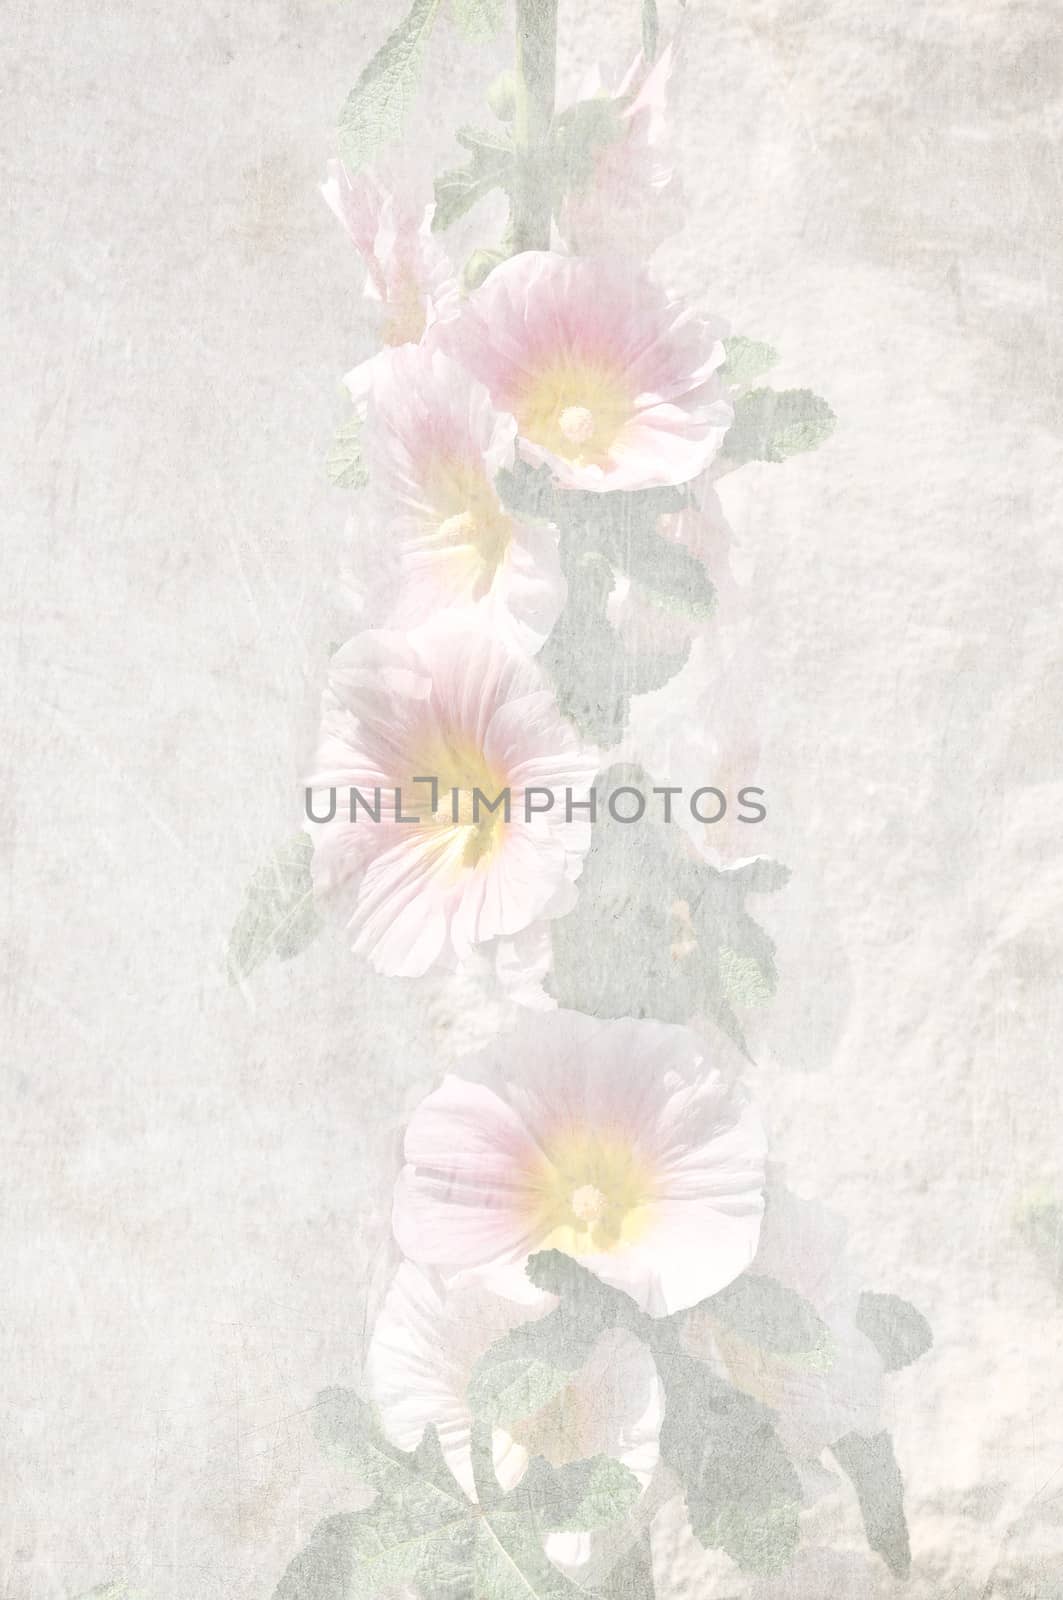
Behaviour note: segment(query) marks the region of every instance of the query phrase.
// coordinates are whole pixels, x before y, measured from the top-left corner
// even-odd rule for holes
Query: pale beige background
[[[299,1539],[350,1491],[319,1462],[303,1416],[319,1386],[357,1374],[367,1272],[381,1273],[379,1198],[402,1112],[449,1053],[496,1020],[467,996],[365,979],[334,940],[233,990],[220,961],[249,871],[298,818],[296,777],[334,624],[328,597],[348,504],[326,484],[322,461],[341,406],[337,376],[366,350],[354,262],[316,194],[342,96],[401,8],[320,0],[112,0],[64,7],[14,0],[5,15],[5,454],[2,707],[4,877],[0,1559],[2,1600],[61,1600],[118,1580],[149,1600],[266,1600]],[[874,6],[853,0],[694,1],[682,125],[692,224],[659,263],[672,283],[785,353],[777,378],[826,393],[841,419],[829,448],[783,467],[748,467],[724,492],[737,532],[757,554],[770,848],[794,866],[793,886],[763,913],[779,938],[782,992],[758,1025],[759,1091],[794,1184],[844,1209],[870,1285],[911,1296],[935,1325],[937,1349],[892,1386],[892,1420],[909,1489],[918,1600],[1063,1595],[1063,1320],[1053,1285],[1014,1227],[1025,1194],[1042,1184],[1061,1198],[1061,858],[1061,163],[1063,32],[1053,0]],[[441,27],[407,149],[422,184],[453,155],[445,129],[471,113],[504,50],[469,54]],[[601,50],[618,63],[637,44],[636,0],[562,1],[568,89]],[[662,1526],[657,1557],[690,1598],[744,1592],[724,1563],[700,1563]],[[856,1509],[842,1492],[809,1517],[809,1536],[860,1550]],[[845,1595],[895,1592],[876,1568]]]

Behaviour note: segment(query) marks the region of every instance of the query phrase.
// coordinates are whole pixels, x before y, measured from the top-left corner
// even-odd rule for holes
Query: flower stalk
[[[556,90],[556,71],[558,0],[516,0],[516,49],[515,60],[516,96],[514,127],[517,166],[512,201],[512,239],[514,252],[549,249],[551,241],[551,199],[549,175],[549,151]]]

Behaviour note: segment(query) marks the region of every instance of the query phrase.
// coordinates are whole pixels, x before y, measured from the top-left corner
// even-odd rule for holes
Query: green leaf
[[[774,978],[756,956],[742,954],[722,945],[719,954],[721,987],[730,1004],[742,1007],[750,1007],[762,1004],[772,997],[774,990]]]
[[[722,381],[730,385],[745,386],[778,363],[779,357],[774,348],[766,343],[739,336],[724,339],[726,360],[718,375]]]
[[[931,1328],[921,1313],[907,1301],[895,1295],[865,1291],[860,1294],[855,1321],[857,1327],[876,1347],[887,1371],[896,1371],[912,1363],[932,1347],[933,1341]]]
[[[309,836],[300,833],[280,846],[253,875],[246,890],[244,904],[231,932],[227,954],[227,965],[231,982],[247,976],[272,954],[286,961],[298,954],[312,942],[323,925],[315,909],[310,869],[313,847]]]
[[[629,576],[646,599],[679,615],[705,620],[716,605],[713,586],[702,564],[692,554],[658,532],[658,518],[688,506],[687,491],[674,489],[606,494],[560,491],[547,469],[523,468],[499,475],[502,496],[510,510],[555,522],[561,529],[560,556],[568,587],[568,601],[539,658],[552,681],[559,708],[588,739],[608,747],[621,741],[632,695],[663,687],[683,666],[689,653],[689,635],[678,631],[675,647],[657,652],[629,652],[607,617],[607,604],[619,571]]]
[[[454,18],[461,32],[472,43],[487,43],[494,39],[502,27],[504,16],[504,6],[501,0],[453,0]]]
[[[624,526],[599,529],[598,544],[615,569],[621,571],[637,585],[643,598],[665,609],[698,621],[709,620],[716,610],[715,590],[703,562],[684,546],[661,535],[654,524],[647,527],[646,521],[632,519]]]
[[[639,768],[614,767],[598,775],[599,813],[580,881],[580,897],[573,911],[556,923],[552,934],[553,966],[545,986],[558,1005],[603,1018],[630,1016],[685,1023],[698,1014],[709,1014],[744,1049],[741,1029],[735,1011],[734,969],[737,961],[759,973],[757,998],[773,990],[776,980],[773,942],[746,909],[748,895],[780,888],[788,876],[781,864],[757,861],[722,873],[692,854],[678,824],[653,821],[649,812],[637,826],[617,823],[601,800],[611,789],[628,784],[650,797],[654,781]],[[593,964],[585,958],[590,947],[598,954]]]
[[[349,1390],[335,1389],[323,1393],[313,1415],[315,1431],[324,1451],[378,1490],[377,1498],[366,1510],[324,1519],[303,1551],[294,1558],[276,1591],[273,1600],[373,1600],[393,1588],[410,1583],[435,1600],[467,1600],[474,1594],[487,1600],[576,1600],[580,1592],[551,1565],[543,1552],[536,1524],[536,1507],[522,1485],[510,1495],[493,1492],[478,1478],[480,1505],[470,1502],[446,1466],[435,1432],[429,1427],[415,1452],[402,1452],[381,1436],[365,1404]]]
[[[337,487],[361,489],[368,483],[369,476],[361,454],[362,419],[356,411],[350,415],[337,432],[329,452],[326,465],[330,481]]]
[[[835,415],[825,401],[808,390],[790,390],[778,391],[761,388],[739,395],[735,403],[735,419],[723,443],[723,456],[737,464],[758,460],[779,463],[798,453],[815,449],[832,434],[836,421]]]
[[[722,1549],[745,1570],[765,1575],[780,1571],[790,1562],[797,1544],[801,1489],[799,1479],[773,1427],[768,1410],[715,1377],[708,1369],[676,1349],[669,1358],[658,1362],[668,1398],[660,1439],[661,1457],[683,1481],[692,1530],[701,1543],[711,1549]]]
[[[581,1364],[590,1345],[601,1332],[614,1327],[623,1327],[640,1334],[648,1332],[649,1321],[629,1295],[604,1283],[579,1262],[560,1250],[546,1249],[530,1256],[524,1270],[535,1288],[560,1297],[561,1304],[556,1312],[532,1325],[539,1330],[546,1330],[555,1347],[567,1347],[576,1353],[569,1370]]]
[[[602,1455],[554,1468],[538,1457],[529,1474],[529,1493],[543,1528],[552,1531],[593,1531],[626,1516],[638,1499],[641,1491],[638,1479],[621,1461]]]
[[[443,231],[463,216],[482,198],[497,189],[507,190],[512,182],[514,158],[512,143],[506,130],[484,130],[465,128],[458,131],[457,140],[471,153],[472,159],[465,167],[449,170],[439,175],[435,181],[435,209],[432,221],[433,232]]]
[[[427,42],[442,0],[414,0],[411,10],[362,72],[342,110],[339,129],[340,152],[349,170],[356,171],[372,159],[379,149],[398,137],[414,98]]]
[[[903,1485],[889,1433],[883,1432],[872,1436],[851,1433],[831,1446],[831,1450],[855,1487],[870,1549],[882,1556],[891,1572],[900,1579],[909,1576],[911,1561],[909,1539],[903,1504]]]
[[[601,1282],[581,1264],[557,1249],[534,1253],[525,1269],[534,1286],[559,1297],[557,1310],[517,1330],[524,1355],[534,1351],[552,1367],[575,1369],[604,1330],[619,1327],[634,1333],[651,1349],[666,1393],[665,1420],[661,1435],[661,1457],[683,1481],[694,1531],[706,1546],[723,1549],[751,1572],[776,1572],[791,1556],[796,1540],[801,1486],[765,1409],[685,1352],[679,1337],[683,1317],[649,1318],[628,1295]],[[591,1518],[611,1520],[626,1515],[638,1492],[609,1465],[592,1462],[552,1475],[542,1462],[526,1479],[538,1517],[547,1525],[560,1525],[550,1499],[567,1506],[565,1526],[592,1526]],[[731,1297],[731,1320],[789,1350],[820,1340],[818,1320],[781,1293],[763,1287],[743,1304],[738,1293]],[[652,1595],[651,1570],[644,1554],[633,1566],[630,1585],[615,1578],[598,1590],[602,1600],[648,1600]]]
[[[316,1526],[307,1545],[293,1558],[275,1590],[273,1600],[347,1600],[352,1592],[352,1582],[355,1566],[355,1544],[358,1513],[345,1513],[327,1517]]]
[[[530,1257],[525,1271],[535,1286],[559,1297],[560,1304],[553,1312],[517,1326],[495,1342],[476,1364],[466,1395],[477,1421],[505,1427],[534,1414],[559,1394],[586,1360],[596,1339],[607,1329],[620,1326],[642,1334],[647,1322],[632,1298],[608,1286],[563,1252],[548,1249]]]
[[[704,1304],[705,1309],[730,1332],[767,1353],[779,1355],[826,1356],[830,1346],[830,1332],[812,1305],[796,1292],[771,1277],[747,1271]]]
[[[478,1362],[466,1396],[474,1415],[497,1426],[506,1427],[535,1413],[548,1403],[569,1381],[571,1373],[524,1351],[513,1351],[514,1342],[504,1339],[497,1342]]]

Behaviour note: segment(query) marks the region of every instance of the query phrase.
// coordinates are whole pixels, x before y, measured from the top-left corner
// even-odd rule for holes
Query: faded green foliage
[[[397,1585],[414,1584],[437,1600],[573,1600],[581,1593],[545,1558],[540,1539],[540,1521],[546,1504],[560,1520],[555,1525],[625,1503],[630,1492],[600,1460],[585,1464],[585,1471],[566,1479],[538,1460],[515,1491],[504,1496],[490,1473],[490,1432],[473,1439],[479,1505],[469,1501],[446,1466],[435,1432],[429,1428],[415,1452],[404,1452],[391,1445],[378,1430],[367,1407],[350,1391],[332,1388],[321,1396],[314,1414],[315,1431],[324,1451],[378,1491],[373,1504],[363,1511],[327,1518],[316,1528],[307,1546],[294,1558],[276,1590],[273,1600],[373,1600]]]
[[[870,1549],[882,1556],[891,1572],[900,1579],[909,1576],[911,1562],[909,1538],[903,1503],[903,1485],[889,1433],[882,1432],[871,1436],[852,1433],[831,1445],[832,1452],[852,1482],[856,1491]]]
[[[662,1460],[681,1481],[693,1532],[706,1547],[723,1550],[745,1570],[766,1575],[785,1569],[796,1548],[801,1491],[798,1477],[773,1426],[772,1413],[687,1352],[680,1336],[686,1313],[651,1319],[627,1294],[603,1284],[576,1260],[555,1249],[533,1254],[526,1269],[534,1286],[558,1297],[557,1309],[506,1334],[481,1360],[468,1392],[476,1414],[471,1448],[479,1506],[470,1504],[450,1474],[432,1429],[412,1454],[396,1449],[381,1435],[367,1406],[349,1390],[324,1392],[314,1412],[314,1429],[324,1452],[379,1492],[367,1510],[325,1519],[287,1570],[273,1600],[369,1600],[396,1585],[412,1583],[437,1600],[573,1600],[581,1592],[552,1567],[542,1552],[542,1535],[552,1530],[589,1531],[622,1521],[640,1498],[639,1483],[623,1464],[603,1456],[557,1468],[536,1456],[517,1490],[503,1494],[491,1467],[492,1426],[537,1411],[580,1368],[603,1331],[623,1327],[647,1344],[656,1364],[667,1400],[660,1441]],[[741,1338],[778,1357],[810,1359],[826,1349],[827,1331],[807,1301],[764,1275],[747,1274],[700,1306]],[[849,1434],[833,1451],[857,1488],[870,1544],[899,1576],[907,1570],[908,1555],[899,1477],[887,1434],[867,1438]],[[601,1600],[653,1600],[652,1569],[644,1540],[593,1593]]]
[[[658,1319],[645,1316],[628,1296],[603,1284],[577,1262],[552,1249],[531,1257],[527,1271],[534,1285],[562,1297],[557,1316],[567,1319],[566,1332],[577,1346],[593,1340],[603,1329],[620,1326],[631,1330],[651,1348],[666,1394],[666,1411],[660,1439],[662,1458],[683,1481],[693,1531],[706,1547],[722,1549],[748,1571],[773,1572],[783,1568],[795,1549],[801,1493],[797,1475],[772,1425],[771,1412],[716,1376],[709,1368],[686,1353],[678,1338],[684,1315]],[[817,1333],[807,1312],[799,1318],[780,1285],[775,1307],[787,1304],[786,1318],[766,1314],[771,1290],[758,1290],[762,1310],[756,1320],[762,1333],[791,1344],[799,1324],[801,1340]],[[736,1315],[741,1291],[731,1301]],[[556,1340],[557,1332],[547,1330],[546,1338]],[[703,1305],[713,1307],[718,1296]]]
[[[739,395],[735,403],[735,419],[723,443],[723,454],[729,461],[740,464],[755,460],[780,463],[795,454],[815,449],[831,435],[836,423],[835,415],[825,401],[808,390],[774,390],[761,388]]]
[[[562,564],[568,587],[567,603],[539,657],[550,678],[559,708],[589,742],[608,748],[622,740],[632,696],[662,687],[681,670],[689,655],[689,643],[684,639],[673,651],[628,651],[605,611],[615,582],[614,569],[605,557],[596,553],[574,554],[562,548]]]
[[[526,1481],[529,1497],[543,1530],[584,1532],[599,1529],[627,1515],[639,1497],[640,1487],[637,1478],[623,1463],[607,1456],[600,1456],[554,1468],[540,1458],[535,1461]]]
[[[359,489],[367,486],[369,475],[363,460],[361,448],[362,420],[356,411],[348,417],[337,432],[327,457],[326,468],[330,481],[337,487]]]
[[[887,1371],[895,1371],[909,1365],[929,1350],[933,1343],[932,1331],[927,1321],[915,1307],[899,1296],[866,1291],[860,1294],[855,1321],[857,1328],[875,1345]]]
[[[667,1394],[667,1409],[660,1439],[661,1457],[683,1481],[692,1531],[706,1548],[721,1549],[746,1570],[762,1574],[783,1570],[796,1549],[801,1490],[797,1474],[775,1430],[768,1409],[716,1378],[709,1369],[677,1349],[659,1365]]]
[[[244,903],[231,933],[227,953],[227,966],[232,982],[248,975],[272,955],[286,961],[301,952],[316,936],[322,925],[315,909],[310,871],[313,846],[309,837],[301,833],[283,843],[253,875],[246,889]]]
[[[545,987],[560,1005],[603,1018],[630,1016],[684,1023],[701,1014],[711,1015],[738,1044],[743,1044],[731,983],[736,959],[759,973],[758,997],[773,990],[776,980],[773,943],[746,910],[747,895],[778,890],[789,877],[785,866],[761,859],[722,873],[695,856],[683,832],[676,825],[644,819],[636,827],[617,823],[602,806],[580,880],[580,897],[574,910],[556,924],[553,934],[553,968]],[[649,795],[653,780],[640,769],[616,767],[599,776],[594,786],[602,795],[626,783]]]
[[[793,1290],[772,1278],[750,1271],[742,1275],[708,1302],[714,1319],[745,1342],[773,1355],[827,1358],[831,1343],[829,1331],[812,1305]]]
[[[723,946],[720,951],[720,977],[723,993],[732,1006],[747,1007],[758,1005],[767,1001],[773,993],[773,986],[762,964],[755,956],[744,955]]]
[[[494,39],[502,28],[505,8],[503,0],[452,0],[454,19],[463,35],[472,43],[486,43]]]
[[[471,159],[464,167],[448,170],[437,177],[434,184],[435,200],[432,229],[437,232],[445,230],[467,213],[474,204],[496,189],[509,190],[512,183],[514,156],[511,138],[507,129],[480,129],[468,127],[459,130],[456,136],[459,143],[470,152]]]
[[[632,695],[662,687],[683,667],[690,647],[682,636],[672,652],[628,651],[607,616],[607,604],[619,572],[629,577],[642,599],[686,618],[707,619],[715,608],[715,591],[703,564],[682,546],[658,533],[659,516],[680,511],[689,504],[684,491],[671,489],[611,494],[582,493],[558,489],[547,469],[520,468],[500,477],[503,498],[513,510],[554,521],[561,530],[560,558],[568,586],[568,602],[539,658],[552,681],[559,707],[588,739],[609,748],[622,738]]]
[[[415,96],[428,38],[440,8],[441,0],[414,0],[411,10],[364,69],[342,110],[339,128],[339,141],[342,158],[352,172],[362,167],[383,147],[399,135]]]
[[[570,1372],[521,1347],[520,1339],[506,1338],[496,1342],[479,1362],[468,1390],[468,1405],[475,1416],[496,1426],[506,1427],[535,1413],[548,1403],[569,1381]]]
[[[779,355],[773,347],[766,343],[741,336],[734,336],[723,340],[727,360],[719,372],[720,379],[730,385],[745,386],[778,363]]]

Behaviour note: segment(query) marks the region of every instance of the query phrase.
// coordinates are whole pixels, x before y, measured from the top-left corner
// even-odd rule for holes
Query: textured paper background
[[[145,1600],[264,1600],[314,1519],[352,1497],[318,1457],[304,1420],[317,1388],[357,1373],[367,1276],[382,1274],[380,1199],[402,1113],[446,1057],[498,1023],[471,994],[364,978],[334,939],[234,990],[222,970],[223,945],[250,870],[298,818],[297,777],[335,624],[327,598],[348,505],[326,482],[322,461],[342,407],[336,378],[365,350],[354,261],[316,193],[343,94],[400,9],[294,0],[46,6],[20,0],[5,28],[6,525],[3,585],[4,1084],[0,1595],[6,1600],[59,1600],[120,1579]],[[894,1382],[891,1422],[908,1484],[918,1600],[1063,1595],[1063,1390],[1060,1299],[1015,1221],[1032,1189],[1060,1199],[1061,801],[1060,123],[1063,118],[1063,37],[1053,4],[903,2],[885,13],[844,0],[691,7],[682,119],[691,224],[659,262],[672,284],[784,352],[778,382],[814,385],[839,413],[830,445],[783,468],[749,466],[724,489],[737,534],[757,555],[769,849],[794,867],[793,885],[762,913],[778,939],[782,990],[759,1027],[757,1088],[793,1184],[844,1211],[869,1283],[911,1296],[935,1326],[935,1352]],[[405,150],[424,192],[505,51],[473,56],[441,28]],[[635,4],[564,3],[563,79],[570,91],[601,50],[619,64],[638,43]],[[657,1556],[690,1596],[739,1594],[743,1583],[661,1527]],[[839,1493],[810,1516],[810,1536],[860,1549],[856,1505]],[[843,1592],[894,1593],[884,1572]]]

